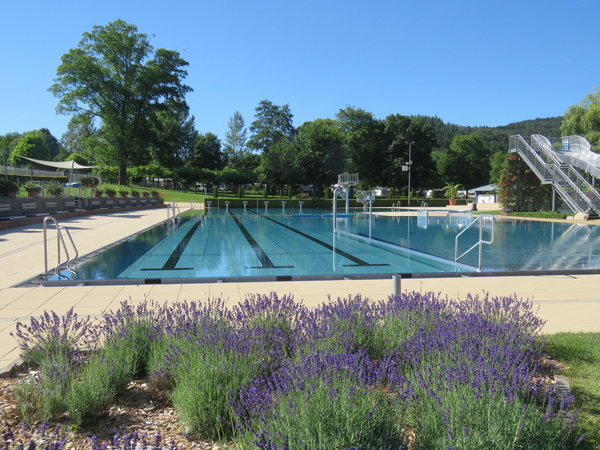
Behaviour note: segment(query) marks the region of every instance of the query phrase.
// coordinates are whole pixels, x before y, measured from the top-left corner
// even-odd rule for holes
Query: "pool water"
[[[471,252],[458,263],[454,263],[455,237],[470,221],[470,217],[392,217],[372,216],[359,212],[336,218],[338,229],[358,237],[332,232],[334,218],[329,215],[305,209],[302,216],[283,214],[281,210],[273,210],[268,213],[262,210],[213,209],[208,211],[194,211],[185,214],[179,226],[172,232],[164,224],[99,253],[83,258],[76,268],[77,275],[65,271],[52,279],[93,280],[139,280],[183,279],[216,280],[264,279],[317,279],[321,277],[374,277],[402,273],[414,274],[471,272],[476,270],[478,259],[477,249]],[[546,222],[530,222],[498,218],[495,223],[494,242],[483,250],[483,270],[556,270],[600,268],[600,227]],[[461,252],[477,241],[479,231],[470,228],[460,239]],[[370,231],[372,240],[365,241]]]
[[[493,242],[489,245],[483,245],[482,269],[488,271],[575,270],[600,269],[600,226],[551,222],[533,221],[495,217],[493,228]],[[468,214],[462,215],[430,217],[426,219],[416,217],[386,218],[378,217],[372,224],[372,236],[382,241],[389,242],[454,261],[455,253],[455,236],[471,222],[472,218]],[[459,255],[479,240],[479,230],[477,226],[472,226],[459,239]],[[478,266],[478,253],[475,249],[462,258],[461,263]],[[349,230],[366,236],[365,224],[355,220],[349,225]],[[484,221],[482,238],[488,240],[492,238],[491,223]]]

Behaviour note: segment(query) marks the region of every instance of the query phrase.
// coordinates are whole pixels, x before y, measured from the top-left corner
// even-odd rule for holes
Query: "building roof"
[[[471,189],[470,190],[470,191],[481,192],[492,191],[496,191],[497,189],[496,185],[494,184],[490,184]]]

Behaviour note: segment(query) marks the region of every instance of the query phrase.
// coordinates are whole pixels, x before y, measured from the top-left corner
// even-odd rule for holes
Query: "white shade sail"
[[[36,163],[47,166],[52,167],[64,169],[91,169],[97,166],[84,166],[79,164],[73,160],[71,161],[57,162],[40,160],[22,156],[20,157]]]

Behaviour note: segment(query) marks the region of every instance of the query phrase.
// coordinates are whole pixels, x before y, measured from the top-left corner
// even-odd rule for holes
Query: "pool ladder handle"
[[[180,217],[181,212],[179,207],[176,202],[172,202],[167,208],[168,222],[168,226],[169,234],[175,231],[178,227],[181,218]]]
[[[76,271],[70,265],[73,260],[77,259],[79,255],[78,250],[70,233],[68,228],[58,224],[57,220],[51,216],[44,217],[43,226],[44,260],[44,273],[49,275],[48,264],[48,246],[47,233],[48,221],[52,221],[56,227],[57,233],[57,265],[54,270],[54,273],[59,276],[64,277],[59,273],[61,268],[64,264],[68,270],[76,275]],[[66,232],[68,238],[75,253],[73,258],[71,258],[66,244],[63,235],[62,231]],[[67,260],[61,263],[61,244]]]
[[[478,216],[460,232],[455,236],[455,262],[457,262],[472,250],[477,247],[479,248],[478,265],[477,269],[480,273],[482,264],[482,244],[489,244],[493,243],[494,237],[494,227],[495,219],[493,215],[489,214],[482,214]],[[458,252],[458,241],[461,235],[474,225],[477,222],[479,226],[479,238],[477,242],[463,253],[459,257]],[[489,220],[491,224],[491,237],[488,241],[483,239],[483,225],[485,220]]]

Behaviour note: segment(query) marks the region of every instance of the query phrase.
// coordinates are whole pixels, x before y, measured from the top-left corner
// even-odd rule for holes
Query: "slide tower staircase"
[[[570,136],[552,140],[542,135],[535,134],[528,138],[518,135],[511,136],[509,140],[509,152],[518,154],[527,164],[543,184],[548,184],[552,185],[554,192],[559,195],[573,212],[588,214],[592,216],[600,216],[600,196],[593,183],[588,181],[581,171],[591,174],[593,180],[600,175],[600,155],[592,152],[589,142],[580,136]]]

